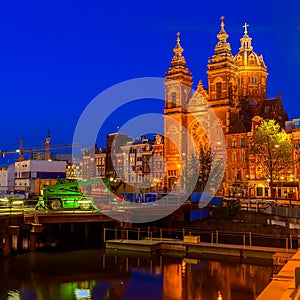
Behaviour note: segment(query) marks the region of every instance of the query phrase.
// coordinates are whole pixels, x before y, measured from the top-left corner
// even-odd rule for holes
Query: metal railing
[[[173,240],[184,241],[187,236],[192,237],[199,237],[198,242],[210,243],[214,245],[222,244],[239,245],[245,247],[263,247],[282,248],[287,252],[298,249],[298,236],[288,235],[280,235],[276,236],[264,234],[260,234],[249,232],[234,232],[212,231],[200,230],[202,229],[185,228],[181,229],[177,228],[155,228],[148,226],[150,227],[145,227],[132,229],[120,228],[104,228],[104,241],[113,239],[134,240],[150,239],[167,240]]]

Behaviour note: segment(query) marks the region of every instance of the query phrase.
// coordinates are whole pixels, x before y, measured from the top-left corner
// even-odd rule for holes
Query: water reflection
[[[0,260],[1,270],[0,299],[44,300],[91,299],[119,300],[128,299],[133,300],[137,299],[192,300],[198,299],[205,300],[209,299],[224,300],[242,299],[246,300],[255,299],[269,282],[272,275],[272,266],[250,265],[235,263],[183,258],[177,257],[139,255],[132,253],[123,254],[119,252],[105,253],[98,250],[86,250],[84,251],[44,253],[30,253]]]

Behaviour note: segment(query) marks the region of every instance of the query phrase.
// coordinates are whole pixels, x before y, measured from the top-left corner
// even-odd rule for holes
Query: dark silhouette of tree
[[[211,150],[209,144],[200,143],[199,146],[198,151],[189,154],[189,156],[187,159],[187,167],[185,171],[185,175],[187,187],[192,180],[190,179],[197,177],[196,187],[194,187],[194,191],[201,192],[203,191],[208,181],[211,169],[212,159],[212,155]]]

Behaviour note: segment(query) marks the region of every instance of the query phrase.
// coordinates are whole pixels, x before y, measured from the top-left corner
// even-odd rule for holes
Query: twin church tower
[[[171,65],[165,75],[165,102],[164,115],[175,120],[191,134],[196,142],[205,140],[205,134],[203,128],[195,119],[205,118],[205,107],[210,106],[215,113],[222,127],[227,144],[229,135],[246,134],[252,130],[254,116],[269,119],[274,119],[283,126],[288,117],[283,108],[280,94],[277,98],[267,99],[267,69],[262,56],[253,51],[252,39],[248,34],[248,24],[244,24],[244,34],[241,38],[239,51],[236,55],[232,54],[230,43],[227,41],[228,35],[225,29],[224,19],[222,15],[221,19],[220,30],[217,35],[218,40],[214,50],[214,54],[208,60],[207,68],[208,82],[207,88],[199,81],[196,91],[192,93],[192,75],[187,66],[180,40],[180,33],[177,34],[177,42],[173,50],[174,55],[171,61]],[[168,124],[170,118],[165,118],[165,136],[173,137],[178,139],[176,152],[173,143],[168,140],[165,141],[165,149],[167,185],[170,189],[175,184],[180,172],[179,153],[186,153],[186,146],[181,138],[183,134],[181,128]],[[191,114],[198,118],[192,117]]]

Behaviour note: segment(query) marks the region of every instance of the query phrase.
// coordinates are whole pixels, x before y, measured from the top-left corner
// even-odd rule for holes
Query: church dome
[[[236,64],[239,66],[261,66],[265,68],[266,67],[262,56],[257,54],[253,51],[245,50],[243,50],[239,52],[235,57]]]
[[[248,24],[245,23],[244,28],[245,28],[244,32],[244,36],[240,39],[241,43],[241,47],[239,48],[239,52],[235,57],[236,64],[239,66],[259,66],[265,68],[266,68],[266,66],[263,59],[263,56],[255,53],[251,44],[252,38],[248,35],[248,31],[247,30]]]

